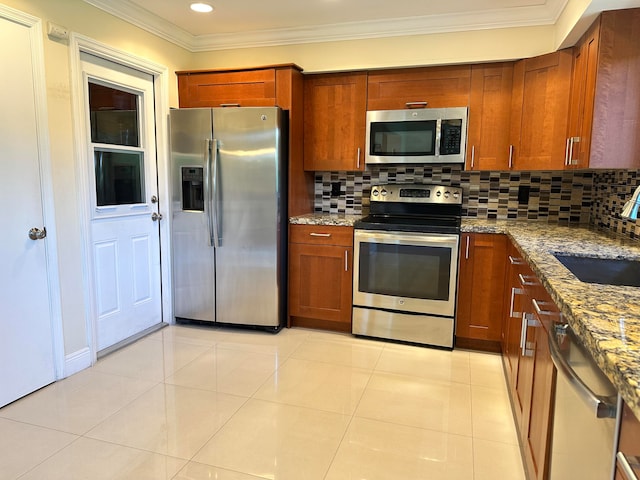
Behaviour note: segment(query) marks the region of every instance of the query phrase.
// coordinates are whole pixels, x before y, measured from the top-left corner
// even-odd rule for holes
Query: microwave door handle
[[[438,157],[440,156],[440,151],[441,133],[442,121],[439,117],[436,122],[436,127],[435,148],[435,156]]]

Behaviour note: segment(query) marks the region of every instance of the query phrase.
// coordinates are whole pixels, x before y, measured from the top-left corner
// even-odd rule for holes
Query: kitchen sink
[[[636,287],[640,286],[640,260],[621,259],[613,258],[583,257],[579,256],[556,254],[555,257],[582,282],[622,286],[631,286]]]

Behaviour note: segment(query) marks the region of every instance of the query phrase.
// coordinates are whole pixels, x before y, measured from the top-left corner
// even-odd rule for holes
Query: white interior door
[[[85,116],[90,193],[91,231],[92,259],[97,350],[100,351],[162,322],[161,301],[160,239],[157,185],[156,139],[155,134],[153,76],[82,52],[81,57],[84,82]]]
[[[29,27],[8,19],[0,12],[0,44],[6,46],[0,50],[0,63],[2,70],[0,77],[0,103],[4,112],[0,117],[0,196],[2,233],[0,241],[0,407],[55,380],[51,302],[48,279],[47,253],[40,171],[40,154],[39,145],[43,135],[38,129],[38,121],[32,39]],[[39,229],[32,232],[32,240],[28,232],[33,228]]]

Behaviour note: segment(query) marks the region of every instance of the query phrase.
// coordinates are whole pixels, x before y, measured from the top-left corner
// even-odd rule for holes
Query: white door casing
[[[62,326],[51,176],[41,24],[39,19],[0,5],[0,42],[11,47],[0,50],[0,64],[4,68],[0,80],[0,98],[5,114],[0,117],[0,196],[2,228],[0,239],[0,407],[52,382],[63,374]],[[31,228],[40,229],[40,239],[30,240],[28,233]]]
[[[88,299],[87,326],[93,362],[101,350],[162,321],[163,311],[169,312],[163,316],[170,319],[171,301],[169,294],[161,297],[161,285],[170,290],[170,260],[167,256],[169,231],[167,220],[152,221],[151,214],[165,211],[167,194],[166,155],[166,68],[118,51],[76,34],[71,35],[74,106],[74,127],[76,135],[80,203],[83,211],[82,226],[85,265],[85,295]],[[89,81],[138,95],[141,115],[140,149],[91,143],[87,86]],[[94,153],[96,149],[138,151],[145,156],[144,197],[141,202],[125,205],[97,206],[94,166]],[[159,203],[150,203],[153,195],[159,197]],[[167,247],[160,250],[160,242]]]

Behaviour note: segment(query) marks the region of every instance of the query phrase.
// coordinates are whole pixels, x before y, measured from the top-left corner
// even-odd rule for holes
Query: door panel
[[[0,407],[55,380],[50,302],[46,252],[48,238],[32,241],[27,234],[34,226],[42,230],[44,226],[43,206],[41,190],[39,141],[34,82],[30,28],[2,17],[0,10],[0,42],[11,47],[0,49],[0,64],[4,67],[0,79],[0,102],[7,113],[0,116],[0,202],[4,207],[2,213],[2,233],[0,240],[0,302],[2,309],[0,320]]]
[[[151,218],[153,214],[157,215],[157,173],[153,81],[152,76],[82,52],[81,57],[84,80],[86,111],[87,162],[89,162],[91,219],[91,240],[93,247],[93,272],[95,303],[97,307],[96,330],[96,343],[98,352],[162,322],[159,220]]]

